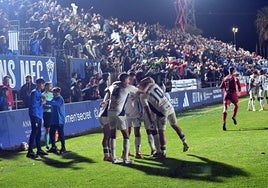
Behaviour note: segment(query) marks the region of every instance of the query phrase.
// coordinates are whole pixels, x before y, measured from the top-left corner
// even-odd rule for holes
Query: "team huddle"
[[[251,111],[256,111],[255,103],[255,99],[257,98],[259,102],[260,106],[259,112],[264,110],[264,106],[265,90],[268,90],[268,86],[266,83],[266,77],[265,72],[264,70],[256,71],[258,70],[254,71],[252,75],[250,75],[249,82],[249,94],[248,109],[246,110]],[[266,99],[268,99],[267,92],[266,93]]]
[[[175,111],[172,105],[162,89],[157,85],[151,77],[147,77],[143,72],[130,72],[128,73],[123,73],[119,75],[118,80],[106,88],[106,93],[102,103],[101,104],[101,109],[99,115],[99,119],[102,126],[104,135],[102,143],[104,156],[104,161],[109,161],[113,163],[121,163],[130,164],[134,162],[129,159],[130,149],[129,137],[132,126],[134,130],[135,140],[134,139],[135,147],[135,158],[142,158],[142,154],[140,149],[141,141],[140,127],[143,118],[148,140],[149,146],[151,150],[151,158],[166,158],[166,140],[165,131],[167,120],[175,131],[182,142],[184,152],[188,150],[188,147],[185,136],[181,128],[177,124]],[[117,128],[121,131],[123,138],[123,150],[121,159],[117,157],[116,148],[116,132]]]

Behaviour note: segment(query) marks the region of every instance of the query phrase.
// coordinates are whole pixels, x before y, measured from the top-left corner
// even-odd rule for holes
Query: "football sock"
[[[260,106],[262,110],[264,107],[264,103],[263,99],[260,99]]]
[[[109,157],[109,148],[108,147],[104,147],[103,149],[104,157]]]
[[[252,100],[252,104],[251,102],[252,106],[252,110],[255,111],[256,110],[255,107],[255,100]]]
[[[186,137],[184,136],[181,138],[180,138],[182,142],[182,143],[186,143]]]
[[[110,143],[111,155],[112,159],[116,159],[116,139],[110,139]]]
[[[166,145],[162,145],[161,148],[162,153],[165,154],[166,154]]]
[[[135,144],[135,148],[137,154],[140,150],[141,141],[141,137],[135,137],[135,142],[134,140]]]
[[[123,154],[124,156],[123,155],[124,160],[128,160],[129,146],[129,139],[124,139],[123,142]]]
[[[148,141],[151,151],[154,151],[155,149],[155,147],[154,138],[152,134],[147,135],[148,137]]]
[[[248,104],[248,109],[251,110],[252,110],[252,99],[249,99]]]
[[[50,138],[48,133],[47,132],[44,136],[44,138],[46,146],[49,146]]]
[[[155,134],[157,135],[153,135],[155,145],[157,152],[161,152],[160,144],[159,135],[160,134]]]

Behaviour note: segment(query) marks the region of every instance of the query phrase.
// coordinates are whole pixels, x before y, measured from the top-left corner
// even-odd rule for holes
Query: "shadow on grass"
[[[22,152],[20,152],[16,150],[0,150],[0,160],[3,159],[15,159],[21,156],[22,155],[24,155],[25,157],[26,154]]]
[[[178,178],[195,180],[202,181],[217,182],[219,183],[224,182],[224,178],[231,178],[237,176],[249,177],[249,173],[246,172],[239,168],[226,164],[219,162],[213,161],[206,158],[194,155],[187,155],[189,156],[197,158],[201,160],[201,162],[185,161],[173,158],[168,158],[161,160],[156,160],[146,159],[135,161],[135,163],[130,165],[124,165],[127,167],[142,171],[149,175],[161,176],[174,178]]]
[[[58,160],[50,158],[49,156],[52,155],[57,155],[52,153],[47,156],[42,156],[42,159],[38,159],[42,162],[49,166],[51,166],[57,168],[70,168],[76,170],[82,169],[83,168],[79,167],[74,166],[79,163],[95,163],[92,159],[85,157],[82,156],[74,152],[68,151],[61,155],[58,155],[62,157],[63,158]],[[69,161],[62,161],[62,159],[63,159],[67,159]]]
[[[70,168],[76,170],[78,170],[82,168],[74,166],[79,163],[95,163],[92,159],[82,156],[74,152],[68,151],[67,152],[61,155],[57,155],[62,158],[57,159],[51,158],[49,157],[57,154],[52,153],[48,153],[50,154],[46,156],[40,156],[40,157],[36,159],[31,159],[33,160],[42,162],[49,166],[51,166],[57,168]],[[24,152],[14,151],[5,150],[1,150],[0,153],[0,161],[2,161],[2,159],[15,159],[22,156],[20,155],[24,155],[26,159],[26,155]]]
[[[242,128],[235,130],[228,130],[227,128],[227,131],[259,131],[268,130],[268,127],[253,127],[251,128]]]

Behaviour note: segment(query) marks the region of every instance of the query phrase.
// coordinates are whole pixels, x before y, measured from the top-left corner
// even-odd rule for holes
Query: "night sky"
[[[255,51],[257,39],[256,28],[254,22],[256,18],[257,11],[263,7],[268,5],[268,0],[195,0],[195,14],[197,27],[203,30],[203,36],[208,37],[214,37],[225,42],[233,42],[233,36],[232,27],[237,27],[238,29],[236,36],[238,46],[251,51]],[[166,25],[168,27],[173,27],[176,16],[174,5],[174,0],[82,0],[78,1],[64,0],[58,0],[58,2],[64,6],[70,6],[70,2],[75,2],[77,6],[87,9],[93,7],[94,12],[98,12],[106,18],[111,16],[118,17],[120,21],[126,21],[130,20],[144,22],[151,24],[158,22],[162,25]]]

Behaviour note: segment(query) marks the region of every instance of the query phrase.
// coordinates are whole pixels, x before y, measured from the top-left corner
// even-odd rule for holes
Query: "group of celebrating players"
[[[268,90],[268,86],[266,82],[266,77],[265,70],[263,69],[261,70],[255,70],[251,76],[250,74],[249,83],[249,98],[247,111],[256,111],[255,103],[256,97],[259,102],[260,106],[259,112],[264,110],[265,89],[266,90]],[[266,101],[268,98],[267,91],[266,92]]]
[[[104,161],[109,161],[116,164],[119,163],[132,164],[133,160],[129,160],[130,150],[129,136],[131,132],[131,127],[134,128],[135,141],[134,139],[135,147],[135,158],[142,158],[142,154],[140,149],[141,141],[140,127],[143,118],[148,140],[148,142],[151,149],[151,157],[154,158],[161,159],[166,157],[166,140],[165,131],[167,120],[175,131],[182,142],[184,152],[188,150],[189,146],[187,144],[185,136],[181,128],[178,126],[175,111],[166,94],[155,82],[151,77],[145,75],[144,72],[130,72],[128,73],[121,73],[116,81],[106,88],[106,93],[102,103],[101,104],[101,109],[99,115],[99,120],[103,128],[103,132],[104,134],[102,142],[104,157]],[[116,154],[116,132],[117,128],[121,131],[123,138],[123,149],[121,158],[118,158]]]

